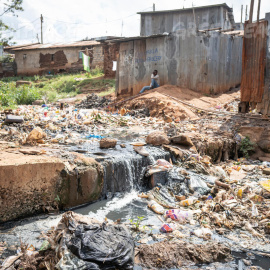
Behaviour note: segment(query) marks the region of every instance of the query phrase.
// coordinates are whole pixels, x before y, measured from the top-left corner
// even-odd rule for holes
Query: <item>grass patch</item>
[[[106,91],[98,93],[97,95],[101,97],[108,95],[109,95],[115,92],[115,88],[113,87],[110,88]]]
[[[106,95],[114,92],[115,86],[115,80],[111,79],[97,78],[104,75],[99,67],[88,73],[66,74],[59,74],[51,76],[38,76],[38,75],[31,77],[10,77],[1,79],[0,84],[0,108],[13,108],[21,104],[32,104],[33,101],[37,99],[42,99],[46,102],[53,102],[63,98],[73,97],[82,92],[82,88],[91,89],[104,90],[98,95]],[[16,81],[21,79],[32,82],[32,86],[26,85],[16,88]]]

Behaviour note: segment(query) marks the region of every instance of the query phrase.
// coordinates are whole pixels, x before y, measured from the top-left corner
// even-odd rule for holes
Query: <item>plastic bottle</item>
[[[165,212],[165,216],[168,218],[171,218],[173,220],[178,220],[180,222],[186,222],[184,221],[193,219],[193,211],[185,211],[178,209],[171,209],[173,210],[169,210]]]
[[[148,203],[148,207],[154,211],[155,213],[159,214],[163,215],[161,214],[164,214],[165,211],[163,207],[154,201],[152,200]]]
[[[181,206],[189,206],[193,204],[197,201],[197,198],[195,197],[191,197],[193,196],[189,197],[188,199],[184,200],[179,203]]]

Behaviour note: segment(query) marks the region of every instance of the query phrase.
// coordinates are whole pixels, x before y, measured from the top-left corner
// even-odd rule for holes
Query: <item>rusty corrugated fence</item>
[[[268,23],[267,21],[261,21],[257,23],[245,23],[245,33],[243,42],[242,61],[242,69],[241,92],[241,102],[254,102],[258,103],[263,101],[262,100],[264,89],[265,70],[266,62],[267,31]]]

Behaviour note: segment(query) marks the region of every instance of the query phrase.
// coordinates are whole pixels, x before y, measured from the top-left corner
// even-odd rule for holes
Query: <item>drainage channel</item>
[[[144,173],[148,165],[152,164],[156,160],[160,158],[170,160],[170,154],[162,149],[157,147],[146,147],[150,154],[150,157],[143,157],[133,151],[132,146],[126,144],[126,148],[123,148],[119,145],[114,149],[105,150],[99,149],[94,145],[84,145],[76,149],[72,147],[71,151],[78,150],[88,156],[96,159],[103,165],[104,171],[104,186],[102,192],[102,199],[92,204],[75,209],[74,212],[93,217],[99,220],[109,219],[114,221],[119,220],[124,223],[139,216],[144,218],[141,225],[146,225],[153,224],[160,228],[161,222],[154,212],[147,208],[147,202],[138,197],[139,192],[147,190],[147,185],[144,181]],[[34,246],[38,249],[41,245],[43,241],[40,237],[41,232],[49,230],[52,226],[56,226],[61,218],[61,214],[57,215],[42,215],[8,223],[1,227],[0,242],[4,242],[8,243],[8,249],[4,251],[3,255],[0,259],[0,264],[7,256],[15,254],[18,247],[21,241]],[[238,269],[250,269],[243,263],[250,254],[237,251],[231,252],[235,260],[228,262],[218,262],[205,265],[194,265],[189,267],[189,269],[225,269],[229,270]],[[254,256],[249,258],[253,266],[262,267],[259,269],[269,269],[270,259],[253,254]],[[141,267],[135,265],[134,269],[141,270]],[[225,241],[225,239],[220,237],[218,241]]]

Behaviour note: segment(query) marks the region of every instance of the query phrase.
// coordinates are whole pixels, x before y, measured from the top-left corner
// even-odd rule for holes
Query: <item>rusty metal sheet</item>
[[[258,103],[262,101],[263,94],[264,90],[264,83],[265,71],[266,59],[267,37],[267,32],[268,22],[265,20],[258,23],[245,23],[245,31],[243,43],[242,60],[242,69],[241,92],[241,102],[254,102]]]

